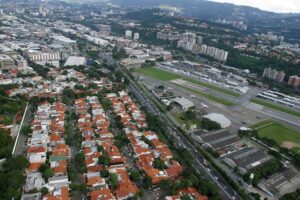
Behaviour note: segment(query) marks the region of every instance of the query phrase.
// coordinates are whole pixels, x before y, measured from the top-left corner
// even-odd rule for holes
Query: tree
[[[49,193],[49,191],[47,187],[43,187],[41,190],[42,195],[45,195]]]
[[[81,152],[82,153],[77,153],[75,156],[75,161],[78,165],[78,168],[77,168],[80,173],[85,173],[87,171],[85,163],[85,155]]]
[[[21,133],[25,135],[30,135],[28,134],[32,133],[32,130],[30,125],[26,126],[21,129]]]
[[[160,119],[156,116],[149,114],[147,114],[146,119],[146,120],[148,124],[148,128],[153,131],[157,133],[165,133],[166,128],[165,123],[162,123]]]
[[[117,115],[119,116],[116,116],[115,120],[117,128],[119,129],[123,129],[124,127],[123,123],[121,121],[121,116]]]
[[[101,105],[102,105],[104,110],[106,111],[111,109],[112,108],[112,104],[110,100],[106,98],[102,98],[100,101]]]
[[[101,156],[100,156],[98,160],[98,164],[108,166],[110,161],[110,158],[105,151],[103,151]]]
[[[70,166],[68,169],[68,176],[70,181],[74,182],[76,179],[78,175],[76,169],[74,167]]]
[[[257,185],[261,179],[262,178],[270,175],[273,174],[278,171],[283,167],[283,164],[278,160],[272,160],[265,165],[251,170],[244,175],[243,178],[245,181],[249,181],[250,174],[254,173],[254,178],[252,183],[253,185]]]
[[[185,112],[185,117],[189,120],[194,120],[196,117],[196,115],[194,111],[190,110],[189,110]]]
[[[17,170],[11,170],[13,171],[4,172],[0,172],[0,189],[1,199],[19,199],[21,195],[21,191],[19,189],[25,182],[25,178],[22,172]]]
[[[221,128],[221,125],[220,124],[205,118],[203,118],[201,122],[201,125],[203,129],[210,130],[217,130]]]
[[[186,195],[182,195],[180,198],[180,200],[192,200],[192,198],[190,196]]]
[[[100,172],[101,177],[103,178],[107,178],[109,176],[109,172],[104,166]]]
[[[171,181],[167,179],[163,180],[157,185],[161,188],[161,189],[165,191],[169,191],[171,187]]]
[[[17,170],[21,171],[23,170],[27,167],[29,163],[25,156],[16,156],[18,157],[14,157],[9,159],[5,162],[4,166],[7,171]]]
[[[129,173],[130,175],[130,179],[133,181],[139,181],[141,178],[141,176],[138,170],[136,170],[132,169],[132,171],[131,169]]]
[[[154,167],[160,170],[166,169],[167,167],[164,162],[164,161],[159,158],[155,158],[153,164]]]
[[[257,193],[253,193],[253,192],[249,194],[256,200],[260,200],[261,199],[261,195]]]
[[[110,173],[109,176],[109,178],[111,189],[114,189],[112,190],[116,189],[118,182],[118,178],[116,174],[112,173]]]
[[[12,147],[13,145],[13,141],[9,134],[6,130],[2,129],[0,129],[0,158],[7,158],[11,156]]]
[[[50,177],[53,176],[53,172],[51,168],[46,164],[42,164],[39,169],[39,170],[43,175],[43,176],[46,180]]]
[[[79,186],[79,190],[83,193],[87,193],[88,191],[88,187],[86,183],[81,184]]]
[[[128,57],[128,55],[126,53],[125,49],[123,48],[118,49],[117,47],[114,47],[112,51],[112,57],[117,60],[120,60]]]
[[[149,189],[147,188],[151,187],[152,183],[152,180],[150,176],[146,175],[145,174],[143,181],[143,182],[145,189]]]

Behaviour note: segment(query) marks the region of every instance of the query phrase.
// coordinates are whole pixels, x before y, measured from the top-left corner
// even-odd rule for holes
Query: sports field
[[[137,69],[136,68],[136,72],[143,74],[143,75],[152,77],[159,80],[166,81],[170,81],[172,80],[181,78],[185,80],[200,86],[208,88],[230,96],[238,97],[241,95],[240,94],[229,89],[223,88],[213,84],[207,83],[197,80],[192,79],[187,77],[181,76],[177,74],[158,69],[159,68],[149,67],[145,67]]]
[[[300,117],[300,112],[293,110],[291,109],[293,108],[287,108],[270,102],[264,100],[258,99],[254,98],[256,99],[252,99],[251,102],[262,105],[263,106],[271,108],[275,110],[277,110],[288,114],[293,115],[297,117]]]
[[[269,120],[255,125],[251,127],[257,130],[260,137],[265,137],[273,140],[277,142],[279,145],[290,149],[295,148],[299,148],[300,146],[300,132],[293,129],[292,128],[280,123],[272,121]]]

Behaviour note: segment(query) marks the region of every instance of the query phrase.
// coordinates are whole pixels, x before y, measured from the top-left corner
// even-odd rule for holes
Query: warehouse
[[[227,128],[231,125],[231,121],[223,115],[222,114],[214,113],[210,113],[210,114],[202,116],[202,118],[204,118],[217,123],[220,124],[221,128]]]
[[[67,60],[65,64],[63,65],[66,66],[76,66],[85,65],[86,63],[86,59],[85,57],[71,56],[67,59]]]
[[[250,170],[259,166],[261,166],[272,160],[273,158],[262,150],[257,149],[253,147],[247,147],[243,149],[235,152],[228,155],[224,158],[224,162],[226,163],[233,168],[238,167],[240,173],[243,174],[247,173]]]
[[[220,130],[222,131],[219,131],[214,133],[210,133],[204,134],[200,136],[201,140],[201,144],[202,143],[206,146],[216,151],[220,149],[228,146],[233,145],[240,142],[240,140],[237,136],[237,135],[229,133],[229,132]]]
[[[183,97],[177,97],[171,100],[171,101],[173,105],[183,111],[186,111],[190,109],[194,108],[194,106],[195,106],[193,102]]]
[[[273,197],[277,197],[283,195],[284,193],[291,192],[293,192],[288,189],[292,189],[300,183],[300,178],[298,174],[293,170],[289,168],[284,168],[284,169],[277,173],[265,179],[258,184],[259,189],[260,188],[269,195]]]

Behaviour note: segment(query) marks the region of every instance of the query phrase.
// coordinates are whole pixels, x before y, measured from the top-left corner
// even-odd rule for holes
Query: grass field
[[[188,81],[197,85],[211,89],[230,96],[238,97],[241,95],[240,94],[229,89],[224,88],[208,83],[207,83],[189,78],[188,77],[184,77],[174,73],[165,71],[152,67],[146,67],[142,68],[136,69],[136,72],[140,73],[144,75],[152,77],[159,80],[166,81],[170,81],[176,79],[181,78],[184,80]]]
[[[255,126],[251,126],[251,128],[257,129],[258,133],[260,137],[265,137],[271,139],[275,141],[280,145],[281,145],[285,142],[291,142],[300,144],[300,132],[296,132],[298,131],[292,129],[292,128],[280,123],[269,120],[263,122],[253,125]]]
[[[264,100],[258,99],[252,99],[251,102],[265,106],[273,109],[276,110],[289,114],[295,116],[300,117],[300,112],[293,110],[279,105],[273,104],[275,103],[268,102]]]
[[[189,88],[178,84],[174,84],[177,85],[179,87],[183,88],[191,92],[204,97],[211,100],[224,105],[227,106],[231,106],[236,105],[233,102],[217,97],[203,92]]]
[[[261,122],[260,122],[251,126],[250,127],[250,128],[255,129],[259,128],[260,127],[265,126],[269,124],[273,124],[275,122],[271,120],[266,120]]]
[[[202,86],[219,92],[225,94],[236,97],[239,97],[240,95],[239,93],[235,92],[232,90],[220,87],[217,86],[209,83],[207,83],[200,81],[189,78],[181,78],[187,81],[191,82],[200,86]]]
[[[291,149],[293,150],[292,151],[295,153],[300,155],[300,148],[299,147],[295,147]]]
[[[135,71],[144,75],[152,77],[156,79],[164,81],[168,81],[176,79],[181,78],[179,75],[169,72],[165,71],[152,67],[142,67],[144,68],[139,68],[135,70]]]

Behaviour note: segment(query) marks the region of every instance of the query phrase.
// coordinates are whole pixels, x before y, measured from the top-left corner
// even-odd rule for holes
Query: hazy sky
[[[300,13],[300,0],[210,0],[213,1],[220,2],[233,3],[239,5],[245,5],[255,7],[257,7],[263,10],[285,13],[289,12]]]

